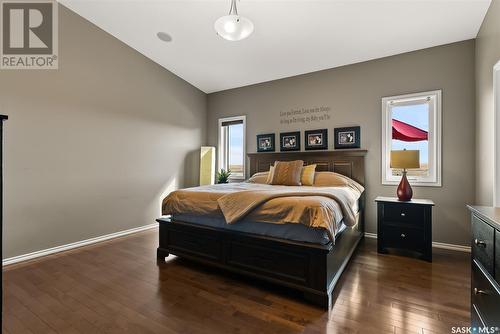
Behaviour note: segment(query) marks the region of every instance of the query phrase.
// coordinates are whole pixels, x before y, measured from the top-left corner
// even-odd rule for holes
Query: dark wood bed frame
[[[166,219],[159,219],[159,246],[157,250],[158,259],[163,260],[170,254],[198,261],[293,288],[302,291],[305,299],[324,308],[330,308],[333,289],[349,261],[359,242],[364,237],[364,193],[360,200],[360,221],[355,227],[348,228],[337,237],[335,244],[331,242],[325,245],[298,242],[270,237],[221,229]],[[347,176],[364,185],[364,164],[365,150],[343,150],[341,151],[262,153],[248,153],[250,161],[250,174],[269,170],[270,165],[276,161],[303,160],[305,164],[317,164],[317,171],[333,171]]]

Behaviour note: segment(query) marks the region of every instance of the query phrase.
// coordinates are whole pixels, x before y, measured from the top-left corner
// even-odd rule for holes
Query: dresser
[[[377,214],[378,220],[377,225],[378,253],[387,253],[388,249],[396,249],[408,251],[414,253],[424,260],[432,262],[432,208],[435,202],[425,199],[413,199],[410,201],[400,201],[396,198],[390,197],[378,197],[374,200],[377,202]]]
[[[471,259],[471,321],[472,327],[500,327],[500,221],[500,208],[476,206],[467,206],[471,212],[471,250],[472,254]]]
[[[2,256],[3,261],[3,122],[9,118],[5,115],[0,115],[0,252]],[[2,328],[2,322],[3,308],[2,304],[3,298],[3,271],[0,271],[0,328]]]

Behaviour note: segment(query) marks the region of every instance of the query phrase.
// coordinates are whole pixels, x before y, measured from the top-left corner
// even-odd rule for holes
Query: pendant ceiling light
[[[228,15],[222,16],[215,22],[214,26],[216,31],[218,35],[227,40],[232,41],[238,41],[246,38],[254,31],[254,26],[252,22],[248,19],[237,14],[236,0],[231,0],[231,7]]]

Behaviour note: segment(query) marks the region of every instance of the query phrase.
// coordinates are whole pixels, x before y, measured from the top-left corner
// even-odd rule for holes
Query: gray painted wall
[[[247,115],[247,152],[256,152],[255,136],[259,133],[275,132],[278,137],[280,131],[306,130],[325,127],[329,129],[330,148],[333,147],[333,127],[361,125],[362,147],[369,151],[366,159],[367,193],[367,232],[376,233],[376,209],[373,199],[379,195],[394,195],[397,187],[381,185],[381,97],[439,89],[443,90],[443,175],[441,188],[414,187],[414,197],[419,198],[429,198],[435,201],[433,236],[434,241],[465,245],[469,244],[469,225],[465,204],[474,201],[474,175],[475,171],[474,154],[474,108],[475,104],[474,87],[474,41],[470,40],[366,62],[212,94],[208,95],[208,141],[210,145],[217,145],[217,118],[238,115]],[[280,111],[313,106],[327,106],[331,108],[330,120],[311,124],[280,125]]]
[[[198,151],[206,137],[206,95],[72,12],[60,5],[60,56],[59,71],[0,71],[0,113],[10,115],[5,125],[5,166],[4,257],[10,257],[152,223],[160,214],[160,203],[163,193],[176,187],[195,185],[198,180]]]
[[[493,206],[494,154],[494,106],[493,83],[493,67],[500,59],[500,1],[492,1],[490,7],[484,20],[476,40],[476,148],[476,200],[477,204]]]
[[[60,69],[55,71],[0,71],[0,113],[9,115],[9,121],[5,123],[5,166],[4,257],[10,257],[148,224],[160,214],[160,202],[166,192],[179,187],[196,185],[198,180],[198,151],[207,136],[209,145],[216,145],[218,117],[247,114],[247,152],[254,152],[256,133],[302,130],[329,127],[331,149],[334,126],[362,125],[362,147],[370,150],[367,159],[367,232],[376,232],[375,207],[371,200],[378,195],[393,195],[396,187],[380,185],[381,97],[434,89],[443,89],[443,188],[414,187],[416,197],[432,198],[437,204],[434,215],[434,240],[467,245],[469,226],[464,205],[474,200],[474,132],[469,128],[474,122],[474,41],[468,41],[212,94],[207,95],[60,5]],[[306,125],[280,125],[279,113],[291,108],[330,106],[330,120]],[[498,44],[498,23],[491,16],[499,17],[497,3],[492,6],[479,36],[477,57],[491,59],[500,54]],[[488,161],[481,143],[486,141],[493,112],[478,101],[478,161]],[[481,70],[483,62],[477,61],[478,96],[488,88],[487,72]],[[484,165],[478,164],[478,197],[489,184],[486,177],[492,170],[479,171]]]

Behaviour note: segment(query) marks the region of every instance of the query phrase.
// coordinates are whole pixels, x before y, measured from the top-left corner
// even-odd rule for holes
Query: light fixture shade
[[[248,19],[239,15],[229,14],[231,15],[222,16],[215,22],[214,27],[218,35],[227,40],[232,41],[238,41],[246,38],[251,35],[254,30],[254,26],[252,22]]]
[[[407,169],[414,168],[420,168],[419,153],[421,152],[418,150],[392,150],[391,153],[391,158],[390,167],[393,168]]]
[[[200,186],[205,185],[211,185],[215,184],[215,147],[210,147],[202,146],[200,152]]]

